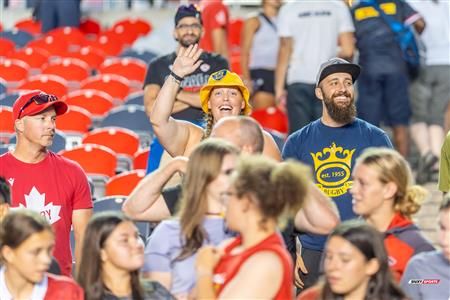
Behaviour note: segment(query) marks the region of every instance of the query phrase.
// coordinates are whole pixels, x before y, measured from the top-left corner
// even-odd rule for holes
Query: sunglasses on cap
[[[23,105],[19,111],[18,118],[19,120],[23,111],[30,105],[34,102],[37,105],[41,105],[50,102],[54,102],[58,100],[57,96],[46,94],[40,93],[42,94],[38,94],[32,97]]]

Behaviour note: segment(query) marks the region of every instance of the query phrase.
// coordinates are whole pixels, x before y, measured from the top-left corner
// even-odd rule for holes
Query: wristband
[[[172,71],[171,70],[170,74],[172,77],[181,83],[182,82],[184,78],[179,76]]]

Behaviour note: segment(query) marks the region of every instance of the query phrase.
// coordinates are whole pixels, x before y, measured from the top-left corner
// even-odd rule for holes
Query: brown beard
[[[352,122],[356,116],[356,108],[354,99],[349,93],[345,92],[336,93],[330,97],[332,99],[328,99],[325,95],[322,89],[322,93],[324,96],[324,102],[329,115],[334,121],[347,124]],[[343,96],[350,97],[351,99],[350,103],[346,106],[336,105],[332,98]]]

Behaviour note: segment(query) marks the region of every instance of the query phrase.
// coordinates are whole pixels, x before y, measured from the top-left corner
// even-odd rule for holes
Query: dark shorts
[[[402,73],[384,74],[361,74],[357,81],[358,93],[358,98],[356,104],[358,113],[358,117],[376,126],[380,126],[382,122],[389,126],[408,125],[411,114],[409,99],[409,80],[407,75]]]
[[[260,69],[254,69],[249,71],[252,79],[253,85],[253,91],[254,93],[259,92],[266,92],[270,93],[275,94],[274,87],[274,71],[272,70]]]

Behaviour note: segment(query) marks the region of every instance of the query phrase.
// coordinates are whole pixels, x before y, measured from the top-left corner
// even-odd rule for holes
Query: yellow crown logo
[[[342,147],[337,147],[335,143],[333,142],[330,148],[323,148],[322,152],[315,153],[310,153],[313,159],[315,171],[316,171],[323,166],[330,163],[335,164],[342,164],[346,166],[350,169],[351,167],[352,156],[353,156],[355,149],[350,150],[346,149],[345,151]],[[335,154],[340,153],[339,157]],[[328,158],[325,157],[328,152]]]

